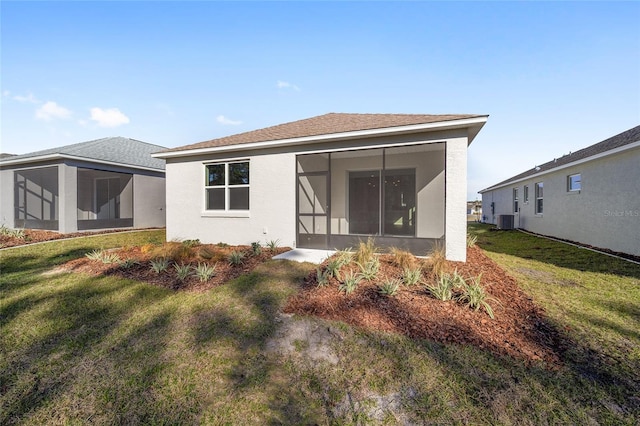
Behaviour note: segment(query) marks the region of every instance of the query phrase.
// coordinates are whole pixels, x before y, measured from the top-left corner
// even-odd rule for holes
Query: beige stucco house
[[[640,125],[605,140],[580,150],[542,164],[481,191],[483,217],[486,222],[496,224],[503,215],[513,215],[513,227],[540,234],[559,238],[633,255],[640,255]]]
[[[153,156],[166,160],[167,195],[167,239],[196,239],[208,243],[248,244],[257,241],[279,240],[284,246],[327,249],[353,247],[369,236],[375,236],[377,245],[402,247],[424,255],[437,243],[445,247],[448,259],[465,261],[466,255],[466,204],[467,148],[488,119],[485,115],[340,114],[339,114],[332,113],[163,151]]]

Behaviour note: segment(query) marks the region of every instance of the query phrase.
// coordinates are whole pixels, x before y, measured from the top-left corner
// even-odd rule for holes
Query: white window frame
[[[580,192],[581,190],[581,173],[573,173],[575,174],[568,175],[567,178],[567,192]],[[577,182],[578,184],[578,188],[572,188],[572,178],[573,178],[577,176],[578,178]]]
[[[538,182],[536,183],[535,184],[535,214],[540,215],[542,215],[544,210],[544,182]],[[539,205],[538,201],[542,201],[542,209],[539,209]],[[539,190],[542,189],[542,191]],[[539,193],[542,192],[542,194]]]
[[[204,189],[203,206],[204,204],[203,216],[224,217],[249,217],[249,214],[251,206],[250,200],[251,166],[249,159],[239,159],[235,160],[208,162],[203,164],[206,183],[208,180],[208,173],[207,169],[209,166],[224,165],[224,185],[205,185]],[[249,183],[245,184],[229,184],[229,166],[237,163],[248,163],[249,177]],[[249,209],[230,209],[230,188],[249,188]],[[224,209],[207,209],[207,189],[224,189]]]
[[[517,214],[519,211],[519,188],[515,187],[517,188],[513,188],[513,210],[514,214]]]
[[[528,204],[529,200],[529,187],[528,185],[524,185],[523,190],[523,202],[524,204]]]

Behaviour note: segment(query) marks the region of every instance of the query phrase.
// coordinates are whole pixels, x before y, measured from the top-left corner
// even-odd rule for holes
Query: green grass
[[[420,424],[633,424],[640,413],[638,396],[638,310],[640,269],[597,257],[582,260],[580,265],[608,263],[610,274],[567,265],[561,254],[543,261],[525,253],[541,251],[524,247],[544,244],[545,252],[562,252],[565,248],[541,242],[512,243],[511,239],[533,238],[519,234],[491,233],[476,225],[479,247],[495,249],[488,254],[521,280],[522,285],[547,310],[553,322],[575,345],[565,355],[566,366],[556,371],[493,355],[474,347],[455,346],[354,329],[340,323],[315,320],[317,330],[331,330],[341,336],[326,343],[339,359],[336,365],[303,357],[317,340],[294,340],[292,351],[284,354],[268,351],[268,342],[280,326],[279,311],[313,265],[278,261],[267,262],[252,273],[204,293],[177,292],[111,276],[97,278],[75,273],[45,274],[57,265],[96,249],[160,242],[164,237],[161,231],[109,235],[0,251],[0,424],[311,424],[396,424],[407,420]],[[550,274],[543,277],[573,281],[576,285],[547,285],[515,270],[525,268]],[[381,398],[394,404],[374,403]]]

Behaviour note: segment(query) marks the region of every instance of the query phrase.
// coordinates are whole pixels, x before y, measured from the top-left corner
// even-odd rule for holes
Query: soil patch
[[[378,282],[402,276],[391,255],[379,255],[381,266],[375,282],[363,280],[352,294],[348,295],[338,290],[338,281],[332,278],[329,285],[319,287],[315,271],[307,277],[300,292],[288,301],[285,312],[306,315],[314,315],[326,319],[337,320],[368,329],[398,333],[414,338],[423,338],[445,343],[469,344],[492,352],[499,355],[508,355],[531,363],[542,361],[551,367],[560,365],[560,356],[558,352],[560,337],[557,331],[548,323],[543,309],[534,304],[531,298],[519,288],[514,278],[509,276],[477,247],[468,248],[466,263],[448,262],[448,270],[456,270],[465,277],[476,277],[481,275],[481,284],[489,295],[496,300],[491,302],[496,317],[492,320],[486,312],[473,310],[458,302],[452,301],[443,302],[432,297],[423,285],[403,286],[394,298],[385,296],[378,291]],[[434,277],[425,276],[423,280],[433,280]]]

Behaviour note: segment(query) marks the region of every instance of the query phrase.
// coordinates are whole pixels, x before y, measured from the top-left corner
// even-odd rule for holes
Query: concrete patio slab
[[[320,264],[329,257],[336,253],[334,250],[327,250],[311,249],[297,248],[275,256],[274,255],[273,259],[279,259],[290,260],[300,262],[308,262],[316,264]]]

